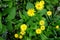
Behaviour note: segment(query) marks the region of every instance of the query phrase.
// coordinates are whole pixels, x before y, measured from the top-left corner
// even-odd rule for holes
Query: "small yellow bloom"
[[[43,1],[44,0],[40,1],[40,4],[44,5],[46,3]]]
[[[59,25],[57,25],[56,28],[57,30],[59,27]]]
[[[25,34],[25,31],[21,31],[20,34],[23,35]]]
[[[52,14],[51,10],[50,12],[49,10],[47,13],[48,16],[51,16]]]
[[[19,38],[22,39],[23,37],[24,36],[20,35]]]
[[[42,10],[44,7],[44,5],[39,2],[36,2],[35,6],[37,10]]]
[[[45,30],[45,26],[41,26],[40,28],[41,30]]]
[[[16,37],[14,38],[18,38],[18,34],[13,35]]]
[[[27,29],[27,25],[26,24],[22,24],[20,27],[21,31],[25,31]]]
[[[41,34],[41,29],[36,29],[36,34]]]
[[[40,20],[39,23],[40,25],[44,25],[45,24],[44,20]]]
[[[34,16],[36,14],[34,12],[36,11],[33,9],[29,9],[27,12],[28,16]]]

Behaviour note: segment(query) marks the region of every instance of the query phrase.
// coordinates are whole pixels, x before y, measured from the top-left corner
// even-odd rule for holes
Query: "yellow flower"
[[[26,24],[22,24],[20,27],[21,31],[25,31],[27,29],[27,25]]]
[[[57,30],[59,27],[59,25],[57,25],[56,28]]]
[[[41,26],[40,28],[41,30],[45,30],[45,26]]]
[[[48,16],[51,16],[52,14],[51,10],[50,12],[49,10],[47,13]]]
[[[20,34],[23,35],[25,34],[25,31],[21,31]]]
[[[39,23],[40,25],[44,25],[45,24],[44,20],[40,20]]]
[[[24,36],[20,35],[19,38],[22,39],[23,37]]]
[[[34,12],[36,11],[34,9],[30,9],[27,11],[27,15],[30,16],[34,16],[36,14]]]
[[[41,34],[41,29],[36,29],[36,34]]]
[[[37,10],[42,10],[44,7],[44,5],[39,2],[36,2],[35,6]]]
[[[14,38],[18,38],[18,34],[13,35],[16,37]]]
[[[46,3],[43,1],[44,0],[40,1],[40,4],[44,5]]]

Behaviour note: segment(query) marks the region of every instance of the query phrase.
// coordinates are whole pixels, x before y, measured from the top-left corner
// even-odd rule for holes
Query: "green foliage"
[[[4,40],[1,36],[0,39],[0,40]]]
[[[45,8],[41,10],[37,10],[35,6],[36,2],[40,2],[42,0],[0,0],[0,40],[19,40],[19,38],[16,38],[15,39],[14,34],[18,33],[16,34],[20,35],[21,29],[20,28],[22,24],[26,24],[27,26],[27,30],[24,32],[26,32],[24,36],[23,34],[23,38],[20,40],[60,40],[60,13],[59,15],[60,11],[60,10],[56,9],[59,7],[60,7],[60,2],[59,4],[60,1],[58,0],[44,0],[45,2],[44,7]],[[40,34],[36,34],[36,29],[40,28],[42,26],[38,24],[40,23],[39,22],[40,20],[44,20],[45,21],[45,25],[43,26],[45,26],[45,30],[41,32],[43,33]],[[35,15],[31,17],[27,14],[27,13],[29,9],[34,9],[35,10],[34,14],[35,12]],[[52,11],[52,15],[50,16],[47,15],[47,11]],[[57,29],[56,27],[58,24],[59,28]],[[32,15],[32,12],[31,13]]]
[[[32,3],[28,2],[26,8],[27,10],[35,7],[34,6]]]

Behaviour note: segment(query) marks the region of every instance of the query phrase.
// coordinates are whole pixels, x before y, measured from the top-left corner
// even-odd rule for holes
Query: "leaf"
[[[21,19],[25,19],[25,17],[19,10],[19,15]]]
[[[21,24],[23,23],[18,23],[20,24],[15,25],[15,30],[19,29]]]
[[[0,33],[2,30],[2,24],[1,19],[2,21],[2,16],[0,12]]]
[[[13,4],[12,5],[12,1],[8,2],[9,9],[10,8],[11,8]]]
[[[27,37],[27,39],[25,40],[30,40],[32,39]]]
[[[5,33],[7,30],[5,25],[2,25],[3,27],[1,32],[0,33],[1,34]]]
[[[10,20],[8,23],[7,21],[7,30],[10,32],[13,30],[12,23]]]
[[[46,5],[46,7],[48,10],[52,10],[53,9],[53,5],[49,4],[50,5]]]
[[[2,0],[5,1],[12,1],[10,0]]]
[[[31,40],[31,38],[26,36],[25,36],[23,40]]]
[[[1,36],[0,39],[0,40],[4,40]]]
[[[28,16],[26,11],[24,9],[23,11],[23,15],[25,16],[24,20],[25,19],[26,22],[29,18],[29,16]]]
[[[46,40],[47,38],[43,33],[40,35],[42,40]]]
[[[34,5],[32,3],[28,2],[26,8],[27,10],[30,9],[34,8]]]
[[[40,16],[46,15],[44,14],[48,11],[45,9],[41,10],[40,10],[36,13],[39,13]]]
[[[25,21],[26,21],[30,18],[29,17],[26,12],[24,9],[22,14],[19,10],[19,14],[20,18],[24,20]]]
[[[17,8],[13,7],[9,9],[8,12],[9,13],[7,17],[7,20],[11,20],[15,18],[16,13],[16,9]]]

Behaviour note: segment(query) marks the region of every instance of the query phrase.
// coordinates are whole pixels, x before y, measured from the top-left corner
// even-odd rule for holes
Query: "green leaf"
[[[10,0],[2,0],[5,1],[12,1]]]
[[[1,34],[5,33],[7,30],[5,25],[3,25],[2,31],[0,33]]]
[[[2,16],[0,12],[0,33],[2,30],[2,24],[1,19],[2,21]]]
[[[17,30],[21,27],[19,26],[23,23],[18,23],[20,24],[15,25],[15,30]]]
[[[31,38],[26,36],[25,36],[23,40],[31,40]]]
[[[22,14],[19,10],[19,14],[20,18],[24,20],[25,21],[26,21],[30,18],[29,17],[26,12],[24,9]]]
[[[28,2],[26,8],[27,10],[30,9],[34,8],[34,5],[32,3]]]
[[[19,15],[21,19],[25,19],[25,17],[19,10]]]
[[[57,5],[55,4],[58,3],[58,0],[53,0],[52,3],[53,5]],[[53,3],[53,1],[54,1],[54,2]]]
[[[9,8],[8,13],[9,11],[9,15],[7,17],[8,20],[11,20],[15,18],[16,12],[16,7],[11,7],[13,8]]]
[[[40,10],[36,13],[39,13],[40,16],[42,16],[46,14],[47,10],[45,9],[41,10]]]
[[[40,35],[42,40],[46,40],[47,38],[43,33]]]
[[[46,4],[46,8],[49,10],[52,10],[53,9],[53,5],[49,4],[47,6]]]
[[[25,40],[30,40],[32,39],[27,37],[27,39]]]
[[[12,23],[10,20],[8,23],[7,21],[7,28],[10,33],[13,29],[12,24]]]
[[[12,5],[12,1],[8,2],[9,9],[10,8],[11,8],[13,4]]]
[[[4,40],[1,36],[0,39],[0,40]]]
[[[25,19],[26,22],[29,18],[29,16],[28,16],[26,11],[24,9],[23,11],[23,15],[25,16],[24,20]]]

